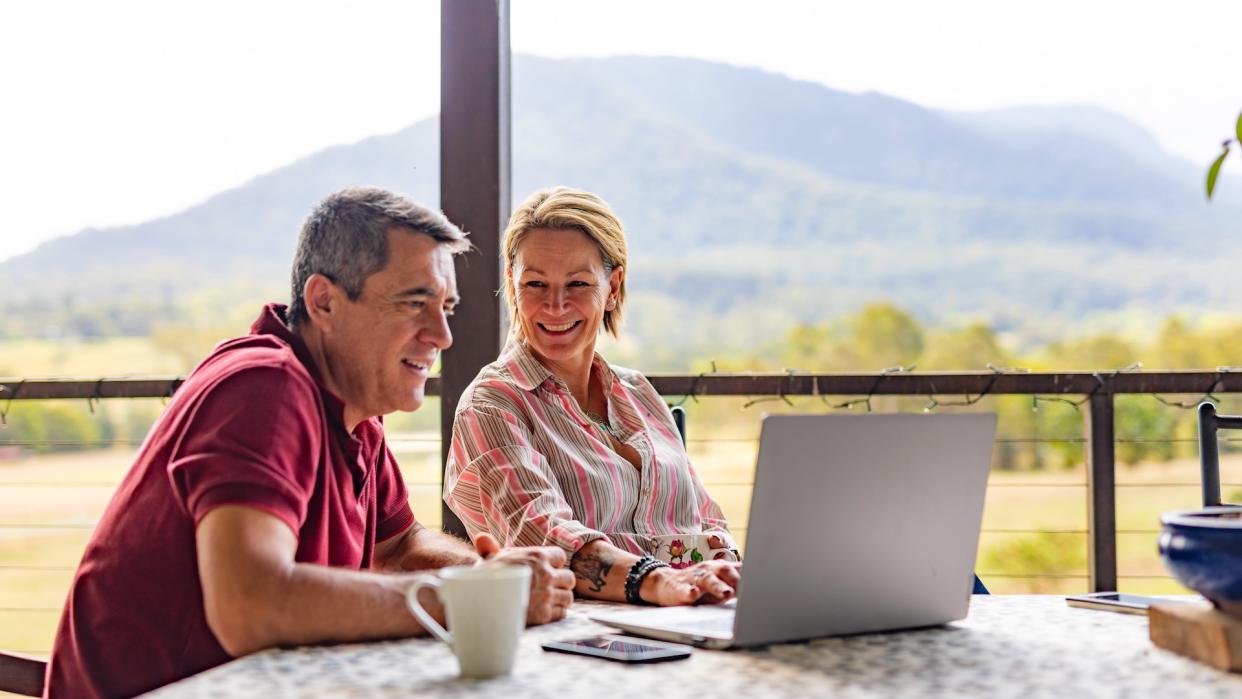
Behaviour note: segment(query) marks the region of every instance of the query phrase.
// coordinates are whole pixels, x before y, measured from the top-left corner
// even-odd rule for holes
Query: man
[[[91,538],[70,591],[48,666],[48,696],[130,696],[271,646],[409,636],[423,633],[403,601],[414,571],[475,562],[482,556],[533,568],[528,624],[562,619],[572,601],[573,577],[559,548],[500,549],[493,538],[480,537],[475,546],[420,526],[409,507],[407,490],[385,441],[380,416],[395,410],[415,410],[422,404],[428,370],[452,340],[447,322],[457,302],[453,257],[469,248],[461,231],[439,214],[381,189],[351,188],[327,197],[303,225],[294,263],[291,306],[267,305],[247,336],[220,344],[189,376],[151,432]]]

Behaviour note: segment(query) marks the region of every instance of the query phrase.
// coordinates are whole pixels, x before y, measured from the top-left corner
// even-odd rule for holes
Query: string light
[[[791,407],[795,406],[790,389],[793,381],[799,374],[810,375],[812,383],[810,395],[832,410],[850,410],[862,405],[868,413],[874,411],[873,400],[888,377],[915,372],[916,364],[887,367],[879,371],[865,394],[838,402],[831,401],[820,385],[821,375],[799,369],[785,368],[776,395],[750,397],[741,407],[747,409],[768,402],[780,401]],[[1025,367],[1004,367],[989,363],[985,366],[991,373],[988,381],[977,394],[964,394],[960,400],[941,400],[932,384],[921,411],[928,413],[944,407],[967,407],[975,405],[992,394],[1002,375],[1031,374],[1032,370]],[[1078,411],[1095,396],[1107,390],[1119,375],[1142,369],[1142,362],[1135,362],[1127,366],[1108,372],[1092,372],[1097,384],[1089,393],[1076,400],[1056,395],[1031,394],[1031,411],[1037,412],[1041,403],[1059,403],[1071,406]],[[1242,366],[1216,366],[1211,383],[1197,400],[1176,401],[1153,392],[1148,395],[1166,407],[1193,410],[1206,400],[1219,405],[1222,399],[1215,394],[1221,387],[1226,374],[1242,373]],[[670,407],[684,407],[690,400],[699,403],[704,380],[710,377],[742,376],[734,373],[720,372],[716,360],[710,360],[710,369],[694,376],[689,389],[677,402],[670,402]],[[16,384],[0,385],[0,397],[5,401],[0,413],[0,427],[7,427],[13,401],[19,398],[28,379],[22,378]],[[104,393],[105,384],[115,378],[102,377],[96,380],[91,394],[86,400],[91,413],[96,414]],[[176,378],[169,381],[163,400],[166,405],[176,390],[184,383],[184,378]]]

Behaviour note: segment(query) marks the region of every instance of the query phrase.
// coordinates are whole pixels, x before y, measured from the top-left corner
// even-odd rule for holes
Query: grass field
[[[143,337],[91,340],[12,340],[0,342],[0,376],[97,378],[102,375],[113,377],[127,375],[154,375],[180,373],[186,370],[185,362],[174,355],[158,348],[151,339]]]
[[[133,458],[132,448],[78,453],[46,455],[0,463],[0,648],[42,654],[48,651],[68,585],[92,527]],[[1081,592],[1087,589],[1087,495],[1085,470],[1079,469],[1031,472],[994,472],[990,480],[980,546],[979,573],[994,592]],[[1198,505],[1198,462],[1189,459],[1119,468],[1117,476],[1118,555],[1122,589],[1130,592],[1172,593],[1185,591],[1164,575],[1154,544],[1161,511]],[[751,437],[690,442],[690,451],[710,491],[719,500],[737,534],[744,543],[756,445]],[[412,507],[425,524],[440,525],[438,432],[396,433],[390,438],[410,487]],[[1242,458],[1226,458],[1221,465],[1226,494],[1242,489]]]

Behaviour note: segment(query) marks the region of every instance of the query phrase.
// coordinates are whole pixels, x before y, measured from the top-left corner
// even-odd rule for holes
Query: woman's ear
[[[610,295],[610,299],[616,301],[619,295],[625,276],[625,268],[622,266],[615,266],[611,272],[609,277]]]

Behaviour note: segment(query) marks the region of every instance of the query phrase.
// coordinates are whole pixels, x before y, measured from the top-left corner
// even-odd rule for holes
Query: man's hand
[[[564,551],[556,547],[525,547],[502,549],[491,534],[481,533],[475,540],[476,551],[484,561],[531,567],[531,587],[526,620],[528,625],[538,625],[563,619],[572,603],[575,580],[573,573],[566,568],[567,559]]]

